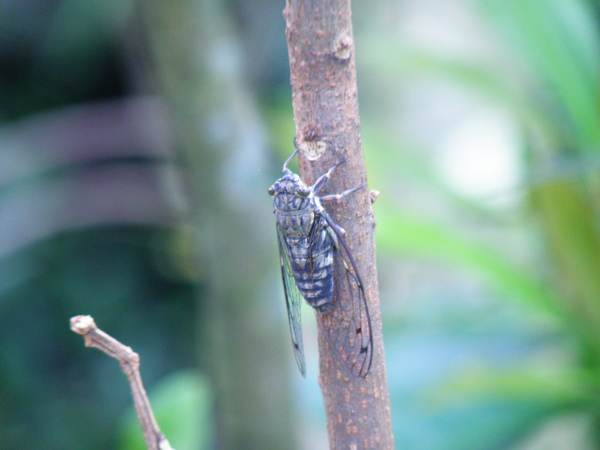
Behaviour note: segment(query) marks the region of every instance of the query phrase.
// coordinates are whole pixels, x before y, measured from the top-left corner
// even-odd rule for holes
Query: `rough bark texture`
[[[361,140],[350,2],[346,0],[288,0],[284,13],[289,52],[293,105],[302,179],[309,184],[340,160],[347,158],[347,162],[339,167],[325,189],[326,193],[337,193],[366,182]],[[391,421],[391,414],[385,365],[375,259],[374,233],[375,223],[368,189],[364,188],[354,193],[337,204],[326,206],[332,216],[346,231],[346,240],[353,253],[364,283],[372,322],[374,354],[370,372],[365,379],[346,375],[339,357],[332,352],[322,330],[324,325],[317,314],[319,332],[320,382],[325,404],[330,445],[331,449],[390,449],[394,448]]]

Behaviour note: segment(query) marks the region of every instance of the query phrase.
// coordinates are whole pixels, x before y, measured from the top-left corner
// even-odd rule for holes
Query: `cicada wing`
[[[303,343],[301,319],[301,305],[303,298],[297,287],[293,274],[290,257],[290,249],[284,235],[279,226],[277,226],[278,244],[279,250],[281,271],[282,277],[289,324],[295,359],[302,376],[306,377],[306,367]]]
[[[365,377],[369,371],[372,363],[373,349],[371,323],[363,284],[353,258],[344,239],[342,230],[323,210],[322,217],[327,223],[329,232],[333,233],[334,249],[333,257],[335,288],[332,309],[323,314],[323,319],[330,344],[346,365],[354,376]]]

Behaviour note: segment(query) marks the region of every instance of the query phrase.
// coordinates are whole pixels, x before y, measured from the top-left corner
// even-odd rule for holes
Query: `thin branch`
[[[84,337],[86,347],[94,347],[104,352],[109,356],[118,360],[123,371],[129,380],[136,410],[142,429],[148,450],[172,450],[170,444],[160,430],[154,416],[139,372],[140,360],[139,355],[130,348],[124,345],[101,330],[96,325],[92,317],[80,315],[70,319],[71,330]]]
[[[310,185],[320,175],[344,159],[346,163],[341,165],[321,194],[336,193],[367,183],[361,140],[350,0],[288,0],[284,12],[289,55],[293,104],[300,171],[304,182]],[[320,383],[325,403],[330,449],[394,449],[391,421],[391,413],[385,364],[375,256],[374,234],[375,222],[372,205],[377,193],[361,188],[345,200],[326,206],[333,219],[346,230],[345,239],[354,257],[364,284],[372,324],[373,342],[373,360],[369,374],[365,378],[348,376],[341,365],[339,356],[329,343],[327,337],[328,325],[324,315],[316,314],[319,331]],[[340,280],[335,280],[339,297],[352,295],[342,291]]]

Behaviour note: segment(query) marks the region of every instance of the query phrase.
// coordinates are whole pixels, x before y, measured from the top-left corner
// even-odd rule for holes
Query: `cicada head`
[[[311,202],[310,198],[311,190],[300,178],[298,175],[288,171],[270,187],[268,191],[270,195],[274,196],[274,205],[276,209],[284,211],[298,211],[310,208]]]
[[[279,179],[269,188],[268,193],[271,195],[286,194],[297,195],[301,197],[307,197],[310,193],[310,188],[304,184],[298,175],[291,172],[289,172]]]

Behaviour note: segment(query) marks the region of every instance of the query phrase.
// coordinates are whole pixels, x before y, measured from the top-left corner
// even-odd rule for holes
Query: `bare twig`
[[[336,171],[323,193],[337,193],[367,182],[361,145],[360,124],[350,5],[349,0],[288,0],[284,12],[290,64],[291,82],[299,165],[302,178],[309,186],[320,175],[341,161],[346,160]],[[327,324],[324,320],[325,316],[317,314],[317,322],[319,330],[320,382],[324,400],[331,449],[394,449],[389,396],[385,364],[375,258],[374,232],[375,220],[371,204],[378,194],[362,188],[345,201],[328,205],[329,214],[346,230],[345,239],[354,256],[365,287],[372,325],[373,341],[373,359],[370,373],[364,378],[346,376],[340,366],[340,359],[327,339]],[[339,291],[340,296],[351,294]]]
[[[139,355],[130,348],[124,345],[101,330],[96,325],[92,317],[80,315],[70,319],[71,330],[85,337],[85,347],[93,347],[118,360],[123,371],[129,380],[136,410],[143,432],[148,450],[172,450],[170,444],[160,430],[154,416],[144,388],[139,370],[140,360]]]

